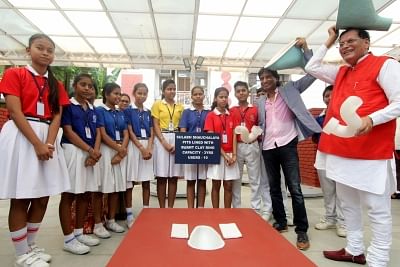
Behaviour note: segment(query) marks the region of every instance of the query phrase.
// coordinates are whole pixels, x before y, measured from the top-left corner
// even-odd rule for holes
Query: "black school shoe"
[[[288,232],[288,227],[287,225],[283,225],[276,222],[273,224],[273,228],[279,232],[281,233],[284,232]]]
[[[296,245],[299,250],[307,250],[310,246],[310,244],[308,236],[306,232],[298,232],[297,235],[297,240]]]

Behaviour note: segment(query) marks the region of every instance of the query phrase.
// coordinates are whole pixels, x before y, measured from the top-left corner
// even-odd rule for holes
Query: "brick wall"
[[[5,109],[5,105],[4,102],[0,102],[0,129],[2,128],[4,124],[8,119],[8,112],[6,108]]]
[[[317,145],[313,143],[310,138],[303,141],[298,144],[298,152],[299,156],[300,170],[301,182],[306,185],[318,187],[320,186],[318,177],[314,165]]]
[[[319,181],[316,170],[314,167],[315,158],[317,147],[311,140],[311,137],[298,144],[298,150],[300,165],[300,173],[302,181],[302,184],[318,187],[320,187]],[[310,110],[311,114],[316,117],[321,113],[322,109],[320,108],[314,108]]]

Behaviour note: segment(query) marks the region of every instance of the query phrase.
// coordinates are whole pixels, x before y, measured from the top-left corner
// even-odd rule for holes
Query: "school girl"
[[[224,208],[231,208],[232,200],[232,196],[233,180],[239,179],[239,172],[236,155],[237,147],[236,134],[234,134],[234,129],[239,123],[235,121],[229,112],[228,105],[228,101],[229,91],[224,87],[220,87],[215,90],[213,103],[211,108],[212,112],[207,115],[204,128],[204,131],[212,133],[220,133],[221,151],[221,159],[220,164],[212,164],[208,165],[207,177],[212,179],[212,190],[211,199],[213,208],[219,208],[219,194],[221,185],[221,181],[223,181],[224,193]]]
[[[70,99],[71,103],[63,112],[61,124],[63,128],[63,134],[61,142],[64,152],[65,159],[67,164],[71,185],[71,190],[62,193],[59,208],[59,215],[64,237],[64,250],[68,251],[74,254],[87,254],[90,250],[89,246],[97,246],[100,242],[98,239],[88,235],[83,234],[84,218],[86,214],[90,197],[90,192],[98,192],[100,184],[100,171],[97,162],[101,158],[100,147],[100,136],[99,129],[96,129],[96,116],[94,108],[87,100],[92,93],[93,82],[91,76],[87,74],[81,74],[76,76],[73,82],[74,96]],[[76,200],[76,215],[74,224],[75,226],[74,230],[71,229],[71,207],[74,200]]]
[[[93,233],[98,237],[104,239],[109,238],[111,235],[105,228],[102,222],[103,208],[103,195],[100,191],[100,186],[97,191],[91,193],[91,202],[89,208],[91,208],[94,221],[95,225],[94,226]],[[90,94],[86,96],[86,100],[95,108],[94,103],[96,99],[98,93],[98,89],[96,85],[93,80],[92,86],[89,90]],[[99,134],[101,140],[101,135],[99,132]],[[101,183],[101,177],[100,179],[100,185]],[[97,167],[99,168],[100,163]],[[97,115],[96,118],[97,121]],[[97,122],[96,125],[97,128]]]
[[[183,176],[183,166],[179,164],[175,164],[174,151],[175,153],[175,134],[178,130],[178,124],[184,109],[182,104],[175,103],[174,98],[176,94],[176,86],[174,80],[165,80],[162,85],[162,95],[163,99],[157,101],[153,104],[151,112],[153,119],[154,132],[156,136],[154,147],[157,152],[154,156],[154,168],[157,181],[157,194],[160,208],[165,208],[166,190],[167,184],[168,182],[168,207],[173,209],[177,188],[177,180],[179,176]]]
[[[128,181],[135,182],[141,182],[142,186],[142,199],[144,208],[149,208],[150,188],[150,180],[154,179],[153,164],[153,143],[154,139],[153,124],[150,111],[144,107],[144,102],[146,101],[148,93],[148,87],[143,83],[136,83],[133,90],[134,102],[131,108],[125,110],[125,115],[128,122],[128,130],[131,142],[128,148],[128,158],[130,170],[128,170]],[[128,209],[127,210],[127,222],[129,227],[132,225],[134,218],[129,216]],[[126,192],[131,196],[132,192],[132,188],[130,193]],[[130,209],[130,214],[132,214],[132,209]],[[132,202],[128,204],[132,205]]]
[[[127,164],[126,165],[126,176],[129,181],[127,183],[127,187],[125,192],[120,192],[118,198],[118,202],[120,206],[116,215],[116,217],[122,217],[126,216],[126,225],[130,228],[133,223],[134,219],[132,208],[132,200],[133,182],[128,178],[132,176],[131,175],[132,164],[133,164],[131,155],[129,153],[130,142],[128,140],[128,152],[126,160]],[[118,105],[119,110],[123,112],[125,117],[125,120],[128,124],[127,118],[125,115],[125,111],[131,108],[131,99],[129,95],[125,93],[122,93]],[[121,206],[125,207],[125,213],[122,209]],[[122,200],[124,202],[122,205]],[[129,130],[128,133],[129,135]]]
[[[205,119],[209,111],[204,108],[203,102],[205,97],[204,93],[204,89],[200,86],[196,86],[191,89],[192,107],[184,110],[180,121],[179,126],[181,132],[187,132],[192,133],[199,132],[203,132]],[[206,191],[207,165],[203,164],[185,164],[184,167],[184,174],[187,181],[187,203],[189,208],[194,208],[195,190],[196,184],[197,182],[197,207],[204,207]]]
[[[108,210],[106,227],[113,232],[124,232],[124,228],[115,222],[115,216],[118,203],[118,192],[125,192],[127,187],[126,176],[126,163],[127,148],[129,139],[127,127],[123,112],[116,109],[116,106],[120,100],[121,90],[120,86],[115,83],[108,83],[104,85],[103,94],[103,101],[104,105],[96,108],[97,122],[100,132],[102,142],[100,148],[102,156],[100,160],[101,192],[107,194],[108,198]]]
[[[3,127],[0,136],[0,169],[3,173],[0,177],[0,199],[10,199],[10,207],[8,219],[10,233],[16,252],[16,259],[15,266],[49,266],[47,262],[51,260],[51,256],[36,246],[35,242],[38,231],[47,207],[48,200],[50,195],[56,195],[70,189],[70,185],[67,167],[57,135],[60,124],[63,106],[70,104],[68,96],[62,84],[56,80],[49,67],[54,58],[55,44],[46,34],[35,34],[29,38],[29,45],[26,50],[33,63],[25,67],[9,69],[5,71],[0,86],[0,92],[4,95],[10,119]]]

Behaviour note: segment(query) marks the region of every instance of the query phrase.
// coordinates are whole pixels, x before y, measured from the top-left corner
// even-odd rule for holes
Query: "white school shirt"
[[[393,168],[393,159],[385,160],[366,160],[346,158],[317,151],[315,166],[318,169],[326,170],[327,177],[335,181],[360,190],[383,195],[386,185],[391,185],[390,192],[394,192],[396,185],[396,181]],[[400,116],[400,63],[392,59],[387,59],[383,65],[378,75],[377,82],[382,88],[386,96],[389,100],[389,105],[382,109],[370,114],[374,126],[387,122]],[[321,63],[328,49],[324,44],[314,54],[306,66],[306,71],[315,77],[330,84],[334,84],[340,66]],[[363,56],[358,62],[362,61],[367,56]]]

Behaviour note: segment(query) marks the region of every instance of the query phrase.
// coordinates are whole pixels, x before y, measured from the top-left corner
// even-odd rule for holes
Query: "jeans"
[[[285,178],[284,178],[290,193],[291,194],[295,228],[295,232],[307,232],[309,226],[305,206],[304,200],[300,185],[300,180],[299,161],[297,147],[298,139],[296,137],[286,145],[267,150],[263,150],[262,152],[270,186],[270,192],[272,203],[273,215],[277,223],[281,225],[287,225],[286,216],[283,203],[281,187],[281,181],[280,168],[282,168]]]

